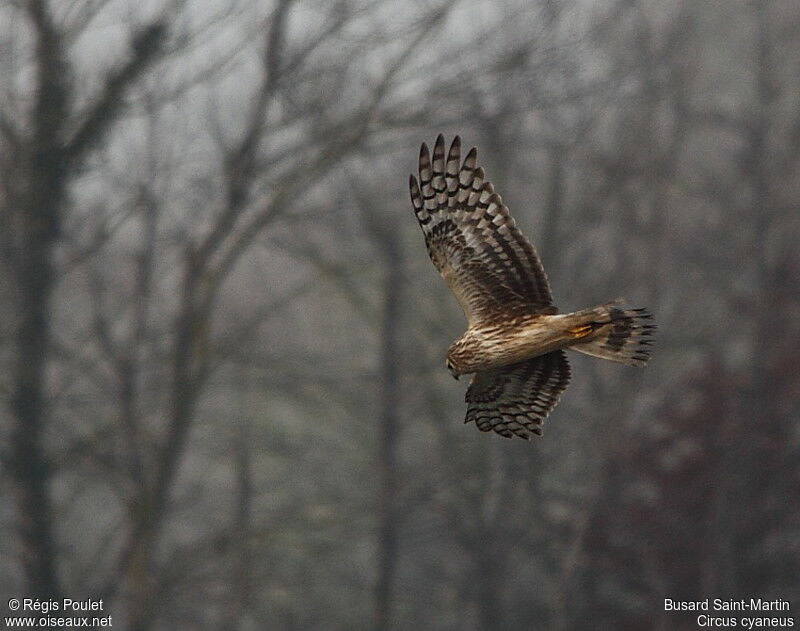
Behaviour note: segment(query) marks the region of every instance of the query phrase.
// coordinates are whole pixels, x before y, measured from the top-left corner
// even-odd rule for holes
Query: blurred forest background
[[[550,0],[494,2],[475,0],[6,0],[0,4],[0,392],[0,596],[102,598],[118,629],[632,630],[696,628],[693,617],[663,612],[663,598],[796,598],[800,590],[800,8],[795,0]],[[542,257],[559,307],[571,310],[621,296],[656,313],[659,333],[653,361],[642,371],[572,355],[573,382],[534,444],[483,434],[463,422],[465,383],[453,381],[443,365],[447,345],[464,329],[463,315],[428,259],[406,190],[420,144],[441,132],[478,147],[480,161]]]

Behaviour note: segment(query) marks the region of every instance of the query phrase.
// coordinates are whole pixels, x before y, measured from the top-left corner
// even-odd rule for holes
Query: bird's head
[[[469,353],[463,338],[454,342],[449,348],[446,360],[446,366],[450,373],[456,380],[462,375],[471,372],[467,367],[469,363]]]
[[[446,359],[446,365],[448,370],[453,377],[458,381],[460,374],[457,369],[454,363],[453,363],[448,355]]]

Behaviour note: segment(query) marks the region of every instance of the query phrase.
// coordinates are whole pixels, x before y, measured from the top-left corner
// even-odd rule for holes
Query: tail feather
[[[591,322],[594,331],[590,340],[573,344],[568,348],[592,356],[632,366],[643,366],[649,360],[653,342],[653,336],[656,326],[653,322],[653,315],[645,309],[627,309],[612,303],[600,308],[602,315]]]

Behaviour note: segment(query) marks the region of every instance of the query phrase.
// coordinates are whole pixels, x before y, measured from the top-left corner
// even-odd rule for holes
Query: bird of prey
[[[620,300],[570,313],[562,313],[554,306],[548,281],[536,251],[518,229],[502,199],[477,163],[477,151],[473,147],[461,162],[461,141],[456,135],[446,156],[443,136],[439,134],[431,154],[423,142],[419,158],[419,179],[410,176],[410,192],[414,210],[423,232],[429,256],[462,307],[468,323],[466,332],[450,346],[445,364],[455,379],[464,374],[474,374],[466,394],[467,410],[465,422],[474,421],[481,431],[494,431],[502,436],[528,439],[532,434],[541,435],[541,426],[571,378],[565,348],[635,367],[647,363],[655,325],[648,310],[625,308]]]

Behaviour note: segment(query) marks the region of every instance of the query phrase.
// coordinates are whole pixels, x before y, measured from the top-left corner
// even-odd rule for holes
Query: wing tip
[[[471,163],[470,167],[474,167],[474,165],[477,161],[477,147],[472,147],[468,152],[464,162],[465,166]]]
[[[445,138],[443,133],[439,133],[434,143],[432,152],[427,142],[422,142],[420,148],[419,154],[420,166],[424,163],[431,162],[441,154],[441,158],[447,155],[449,161],[453,156],[460,156],[462,141],[460,134],[455,135],[447,153],[445,155]],[[474,163],[468,168],[474,168],[474,164],[477,159],[477,151],[476,147],[472,147],[466,156],[465,163],[466,165],[470,160]]]

